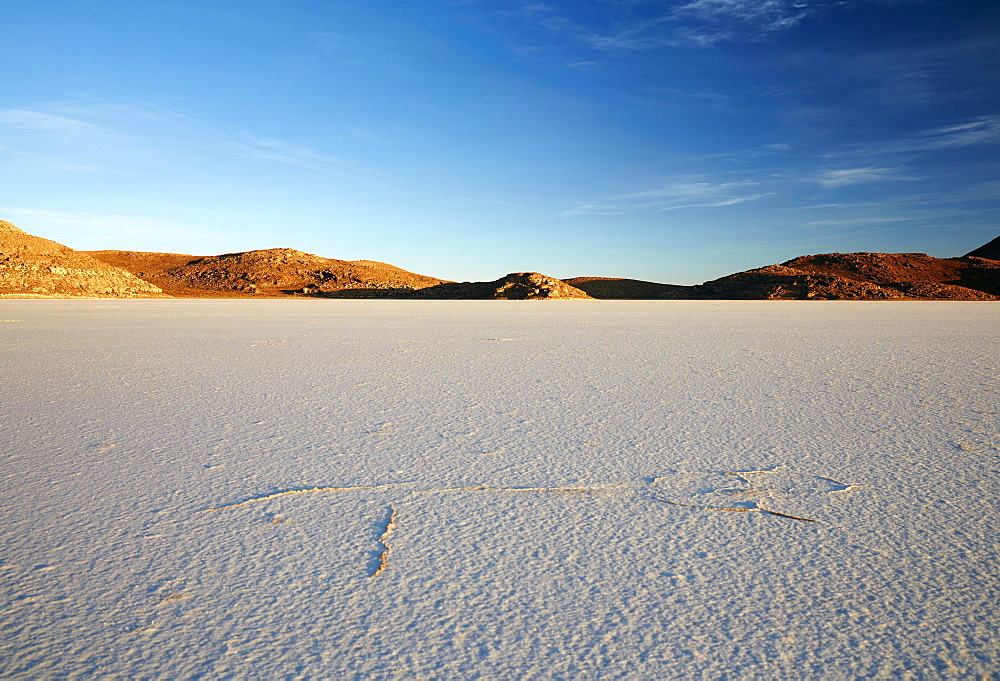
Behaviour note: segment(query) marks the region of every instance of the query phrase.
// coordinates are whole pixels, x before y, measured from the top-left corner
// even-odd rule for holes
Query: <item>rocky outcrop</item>
[[[299,295],[337,297],[354,297],[338,294],[356,290],[380,292],[384,295],[406,292],[443,283],[442,279],[415,274],[387,264],[373,261],[345,261],[326,258],[292,249],[277,248],[210,256],[197,256],[163,253],[148,253],[129,251],[98,251],[89,253],[102,261],[120,266],[156,284],[169,294],[182,296],[193,295],[267,296]]]
[[[0,221],[0,297],[113,297],[117,298],[164,297],[161,289],[121,268],[113,266],[50,240],[30,235],[6,221]]]
[[[416,291],[405,297],[412,298],[451,299],[544,300],[590,299],[585,292],[562,281],[539,273],[530,272],[510,273],[495,281],[483,282],[446,283]]]

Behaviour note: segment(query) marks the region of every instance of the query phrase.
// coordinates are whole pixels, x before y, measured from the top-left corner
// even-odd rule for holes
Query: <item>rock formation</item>
[[[30,235],[8,222],[0,220],[0,297],[120,297],[125,298],[148,297],[164,297],[160,288],[138,278],[122,268],[113,266],[50,240]]]

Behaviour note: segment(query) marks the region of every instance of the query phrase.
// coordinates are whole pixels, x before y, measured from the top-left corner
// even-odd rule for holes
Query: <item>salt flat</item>
[[[659,302],[29,300],[0,302],[3,516],[0,675],[5,677],[198,678],[969,678],[1000,672],[1000,408],[998,376],[1000,306],[984,303]]]

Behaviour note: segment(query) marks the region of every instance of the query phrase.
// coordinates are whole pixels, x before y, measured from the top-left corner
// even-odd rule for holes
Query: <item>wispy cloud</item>
[[[682,209],[697,208],[714,208],[730,206],[758,200],[772,194],[760,190],[759,183],[751,180],[717,183],[684,179],[664,184],[653,189],[609,197],[605,200],[589,203],[563,212],[562,216],[591,215],[613,215],[635,213],[658,213]]]
[[[905,217],[885,217],[874,216],[870,217],[861,217],[838,219],[818,220],[805,223],[799,226],[806,227],[846,227],[862,225],[869,225],[884,224],[902,222],[911,222],[911,218]]]
[[[988,115],[933,128],[897,138],[851,148],[829,155],[833,157],[870,157],[917,154],[949,149],[993,146],[1000,145],[1000,115]]]
[[[12,109],[0,109],[0,149],[4,150],[9,163],[18,162],[26,167],[31,165],[55,172],[94,173],[103,172],[122,162],[131,163],[150,154],[150,149],[138,138],[105,125],[88,121],[81,116],[72,116],[40,110]]]
[[[561,215],[565,217],[588,215],[624,215],[629,213],[628,207],[623,205],[597,204],[596,203],[583,205],[562,212]]]
[[[790,29],[821,9],[823,5],[813,2],[803,2],[799,0],[694,0],[674,9],[668,16],[676,29],[675,40],[699,46],[709,46],[722,41],[739,40],[756,40]]]
[[[789,30],[809,19],[843,5],[876,2],[886,2],[891,0],[740,0],[691,0],[671,3],[611,0],[602,4],[604,12],[588,12],[569,4],[523,2],[513,9],[505,8],[500,14],[534,24],[554,34],[569,37],[592,48],[605,52],[640,51],[671,47],[709,47],[722,42],[739,41],[748,42],[760,41]],[[635,11],[641,5],[644,11]]]
[[[0,124],[14,130],[18,130],[40,134],[57,135],[106,134],[99,127],[82,121],[67,117],[43,112],[17,109],[0,109]]]
[[[927,131],[914,139],[923,140],[927,148],[967,147],[972,146],[1000,144],[1000,115],[985,116],[966,122],[942,127]]]
[[[663,212],[687,208],[710,208],[730,206],[757,200],[770,195],[770,193],[761,193],[729,198],[722,198],[703,202],[682,204],[669,206],[659,209],[655,212]]]
[[[328,155],[286,140],[259,136],[244,132],[238,135],[217,134],[217,140],[233,149],[250,157],[316,171],[361,179],[371,179],[379,175],[379,173],[358,163]]]
[[[858,168],[831,170],[822,171],[816,182],[826,188],[833,188],[863,183],[891,181],[912,180],[913,178],[899,175],[895,168],[884,167],[865,167]]]
[[[90,147],[108,147],[136,143],[136,137],[112,129],[107,126],[87,121],[81,116],[72,117],[40,110],[8,109],[0,109],[0,139],[9,142],[19,142],[55,144],[69,144]]]
[[[228,156],[234,155],[345,177],[366,180],[380,179],[381,173],[359,162],[320,151],[298,142],[212,125],[188,115],[149,103],[114,102],[101,99],[82,99],[78,101],[52,103],[36,109],[0,109],[0,147],[17,153],[24,159],[53,168],[78,171],[122,169],[144,163],[163,163],[167,157],[193,152],[202,157],[207,155]],[[394,140],[375,131],[358,128],[344,133],[347,138],[387,144]]]
[[[383,131],[369,128],[356,128],[351,131],[352,138],[359,140],[384,145],[395,144],[398,140]]]

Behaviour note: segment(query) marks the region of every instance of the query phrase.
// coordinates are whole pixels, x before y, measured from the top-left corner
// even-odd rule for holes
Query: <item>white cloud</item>
[[[883,167],[865,167],[858,168],[823,171],[816,180],[820,185],[827,188],[832,188],[863,183],[912,179],[896,175],[895,169]]]
[[[385,145],[395,144],[398,140],[384,132],[379,130],[367,128],[356,128],[351,131],[352,137],[362,141]]]
[[[818,9],[818,3],[807,3],[796,0],[694,0],[675,8],[668,17],[678,24],[677,36],[681,41],[700,46],[709,46],[718,42],[736,39],[757,39],[792,28]]]
[[[381,177],[380,173],[356,161],[337,157],[295,142],[209,124],[187,115],[148,103],[115,102],[101,99],[83,99],[49,104],[42,110],[0,109],[0,147],[19,154],[23,162],[30,162],[52,169],[77,172],[93,172],[135,167],[144,163],[160,164],[179,153],[195,153],[200,158],[210,155],[239,155],[244,157],[358,179],[373,180]],[[395,141],[375,130],[357,128],[344,133],[351,138],[386,144]]]
[[[561,6],[524,1],[517,8],[500,10],[498,14],[532,23],[554,34],[565,36],[598,50],[609,52],[654,50],[666,47],[709,47],[722,42],[764,40],[793,28],[813,17],[828,11],[857,4],[921,1],[917,0],[693,0],[664,2],[660,0],[605,0],[602,4],[610,7],[611,16],[598,23],[592,19],[594,14],[583,11],[575,12],[571,3]],[[636,19],[634,9],[637,4],[652,9],[641,19]]]
[[[846,227],[860,225],[869,225],[902,222],[909,222],[913,219],[902,217],[859,217],[855,218],[833,219],[813,221],[800,225],[803,227]]]
[[[681,181],[669,183],[655,189],[631,194],[623,195],[618,198],[655,198],[689,200],[694,198],[730,196],[744,188],[758,186],[757,181],[748,180],[739,182],[716,183],[689,181]]]
[[[130,141],[130,137],[112,131],[104,127],[76,118],[40,111],[16,109],[0,109],[0,137],[9,141],[13,140],[48,141],[62,144],[71,143],[92,146],[98,143],[105,145],[112,142],[119,143]]]
[[[74,119],[42,112],[14,109],[1,109],[0,114],[0,125],[4,125],[10,128],[38,133],[59,134],[70,134],[91,133],[101,130],[93,125]]]
[[[614,215],[645,212],[656,213],[689,208],[713,208],[730,206],[757,200],[768,196],[771,192],[761,192],[759,183],[751,180],[719,183],[682,179],[665,184],[653,189],[610,197],[606,200],[587,204],[564,212],[563,216],[584,215]]]
[[[621,215],[628,214],[629,211],[620,206],[593,204],[588,204],[562,212],[561,216],[592,215]]]
[[[996,144],[1000,143],[1000,114],[991,116],[985,116],[966,122],[942,127],[927,131],[920,136],[930,148],[961,147]]]
[[[948,149],[981,146],[991,146],[1000,144],[1000,115],[988,115],[923,131],[904,137],[889,140],[879,143],[857,147],[837,155],[842,156],[865,156],[911,154]]]
[[[228,141],[229,145],[240,152],[254,158],[305,168],[322,172],[369,179],[374,177],[377,173],[356,163],[327,155],[286,140],[258,136],[250,133],[244,133],[233,139]],[[219,140],[227,140],[226,136],[219,134]]]
[[[760,199],[770,195],[770,193],[761,193],[729,198],[724,198],[703,202],[683,204],[668,206],[660,209],[655,212],[662,212],[686,208],[709,208],[730,206]]]

